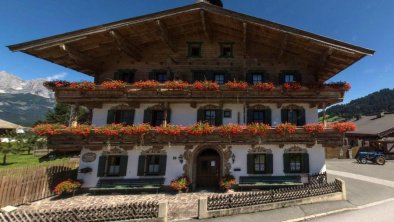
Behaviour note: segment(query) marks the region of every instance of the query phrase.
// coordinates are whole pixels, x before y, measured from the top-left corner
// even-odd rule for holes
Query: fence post
[[[201,198],[199,199],[198,212],[198,218],[201,219],[208,218],[208,202],[207,204],[208,200],[206,196],[205,198]]]
[[[168,202],[160,202],[159,205],[158,214],[158,218],[160,221],[167,222],[168,216]]]
[[[340,184],[341,184],[342,196],[342,200],[347,200],[347,195],[345,182],[343,180],[336,178],[335,181]]]

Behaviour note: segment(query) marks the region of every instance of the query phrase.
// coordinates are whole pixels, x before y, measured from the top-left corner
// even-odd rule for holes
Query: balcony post
[[[75,104],[76,105],[71,105],[70,108],[70,121],[69,125],[72,127],[76,127],[78,124],[79,105]]]
[[[324,127],[327,127],[326,116],[326,105],[327,104],[323,103],[323,121]]]

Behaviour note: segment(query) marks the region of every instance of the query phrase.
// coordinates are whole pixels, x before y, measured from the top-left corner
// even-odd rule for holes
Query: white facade
[[[201,107],[210,104],[197,104],[196,108],[191,107],[189,103],[179,103],[175,104],[170,104],[171,114],[171,124],[178,125],[191,125],[197,122],[197,110]],[[223,106],[223,110],[231,110],[232,112],[231,118],[223,118],[223,124],[233,123],[240,124],[246,124],[246,106],[243,104],[232,104],[224,103]],[[107,124],[107,116],[108,110],[120,104],[106,104],[101,108],[94,108],[93,113],[92,126],[102,126]],[[310,109],[310,105],[306,103],[304,104],[300,103],[296,105],[304,108],[305,112],[306,123],[318,123],[318,111],[316,107]],[[134,124],[139,124],[143,123],[144,114],[144,110],[148,108],[157,104],[150,103],[141,104],[139,108],[135,108]],[[277,104],[261,104],[267,106],[271,109],[272,114],[271,118],[272,126],[276,126],[276,125],[281,123],[281,108],[277,108]],[[283,103],[281,107],[285,107],[292,104]],[[257,105],[255,104],[249,104],[250,106]],[[239,123],[238,120],[238,112],[239,114]]]
[[[295,146],[307,152],[309,156],[309,162],[310,174],[320,173],[326,171],[325,158],[325,153],[324,149],[321,145],[317,144],[308,149],[305,145],[297,144],[286,145],[281,148],[277,145],[257,145],[271,151],[273,155],[273,174],[268,174],[274,176],[279,176],[290,175],[285,173],[284,172],[284,162],[283,155],[285,151]],[[171,181],[184,174],[184,165],[188,162],[185,159],[182,164],[179,159],[179,155],[184,155],[185,150],[185,146],[170,146],[172,145],[163,147],[162,151],[167,157],[167,162],[165,175],[157,176],[165,178],[165,185],[169,185]],[[240,176],[247,176],[247,155],[250,151],[252,147],[251,145],[232,145],[230,149],[234,156],[234,164],[231,158],[227,162],[231,164],[230,173],[238,180]],[[99,158],[103,153],[103,151],[94,151],[84,148],[81,152],[81,156],[87,153],[95,153],[96,157],[94,161],[90,162],[84,162],[82,157],[80,164],[81,169],[88,167],[92,169],[92,172],[88,173],[79,173],[77,178],[83,181],[83,187],[95,187],[100,178],[97,175],[99,162]],[[141,178],[137,175],[138,163],[138,159],[142,152],[151,149],[151,146],[136,146],[131,150],[127,150],[128,160],[126,176],[119,178]],[[307,182],[307,178],[308,174],[300,174],[302,177],[302,182]],[[190,159],[189,167],[196,167],[194,161]],[[191,178],[192,182],[196,178]],[[146,178],[149,176],[145,176],[142,178]],[[196,149],[197,145],[193,148]],[[226,163],[222,163],[224,166]]]

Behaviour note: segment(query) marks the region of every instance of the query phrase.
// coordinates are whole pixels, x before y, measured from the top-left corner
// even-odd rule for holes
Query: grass
[[[40,163],[39,161],[39,157],[37,157],[33,155],[29,155],[26,153],[22,153],[20,154],[11,154],[7,155],[6,165],[1,164],[3,160],[3,156],[4,155],[0,154],[0,169],[11,168],[22,167],[38,165],[44,165],[48,164],[59,163],[69,160],[69,158],[64,158],[58,159],[51,161],[47,161]]]

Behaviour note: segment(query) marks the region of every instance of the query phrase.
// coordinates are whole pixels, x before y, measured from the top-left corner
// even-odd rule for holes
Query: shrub
[[[207,123],[203,123],[199,122],[201,123],[197,123],[192,126],[186,128],[186,132],[191,135],[195,135],[198,136],[210,134],[214,131],[214,127],[210,125]]]
[[[352,122],[340,122],[342,123],[338,122],[340,123],[334,123],[329,126],[339,133],[343,133],[351,131],[355,131],[356,129],[356,125]]]
[[[79,181],[75,181],[70,179],[67,180],[62,182],[56,185],[56,186],[53,191],[56,195],[69,194],[73,193],[81,187],[81,183]]]
[[[39,124],[32,128],[33,133],[34,133],[41,136],[50,136],[54,135],[59,134],[65,129],[66,129],[66,126],[62,124]]]
[[[234,90],[243,90],[247,89],[248,85],[248,83],[243,81],[230,81],[225,84],[227,88]]]
[[[155,80],[147,80],[145,81],[139,81],[134,83],[133,86],[134,86],[141,89],[153,89],[158,87],[159,86],[159,82]]]
[[[124,89],[126,86],[126,82],[119,80],[113,80],[109,81],[104,81],[101,85],[104,89],[115,90],[120,89]]]
[[[245,126],[243,126],[236,124],[228,124],[219,127],[219,131],[222,135],[229,136],[241,134],[245,128]]]
[[[221,178],[219,184],[220,187],[226,190],[227,190],[231,189],[232,186],[236,184],[236,181],[234,177],[235,176],[229,175],[226,176]]]
[[[273,83],[269,82],[265,83],[256,83],[254,86],[254,88],[260,91],[270,91],[274,90],[275,87]]]
[[[209,81],[197,81],[193,83],[193,88],[197,90],[206,91],[215,91],[219,90],[219,84],[215,82]]]
[[[283,123],[278,125],[277,125],[275,129],[278,134],[281,135],[285,135],[294,134],[296,131],[296,125],[294,125],[290,123]]]
[[[253,135],[262,135],[266,134],[269,129],[271,129],[271,126],[267,124],[259,123],[251,123],[253,124],[249,124],[247,127],[248,132]]]
[[[186,190],[189,186],[191,183],[189,179],[186,176],[182,176],[176,179],[171,181],[170,186],[173,189],[177,191],[179,191]]]
[[[169,89],[178,90],[182,90],[189,86],[190,86],[190,84],[184,81],[180,80],[175,80],[177,81],[168,81],[164,83],[165,87]]]

